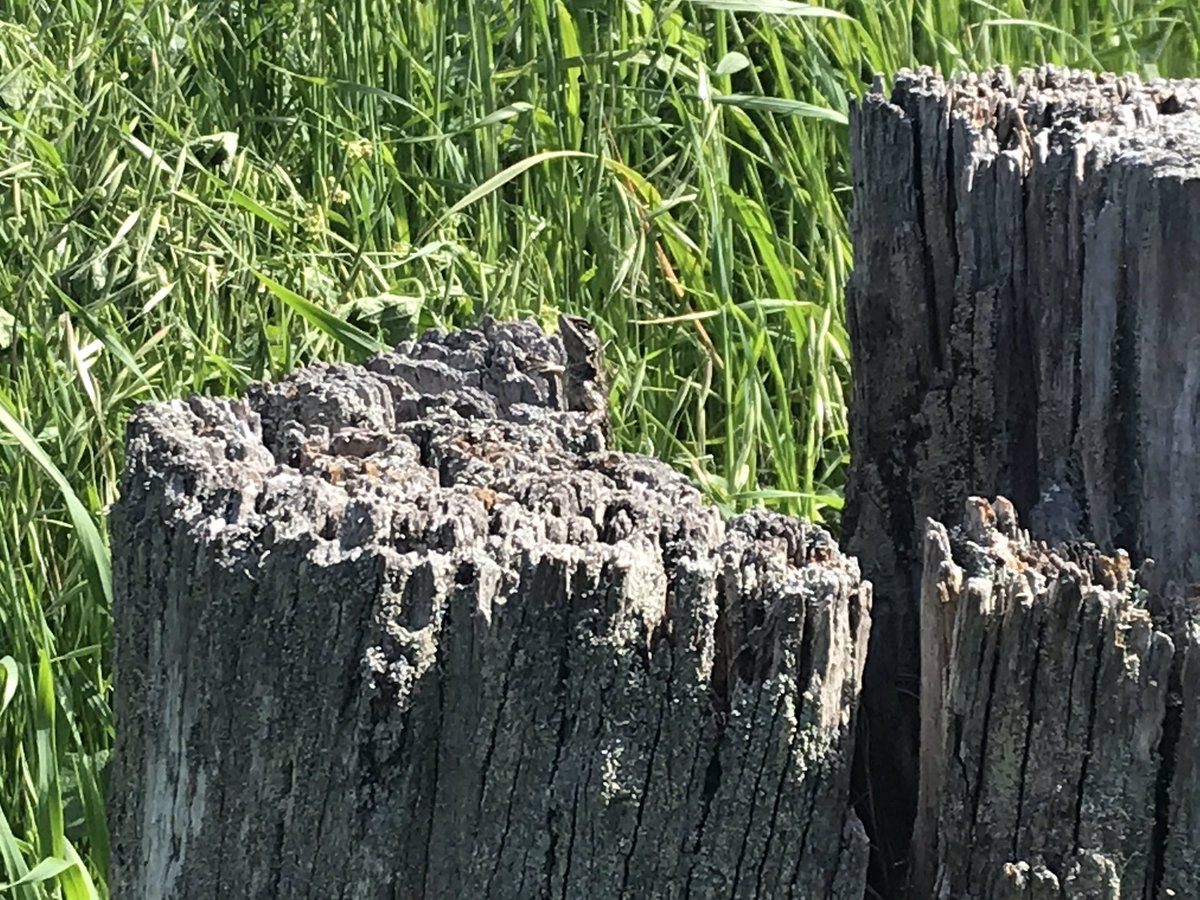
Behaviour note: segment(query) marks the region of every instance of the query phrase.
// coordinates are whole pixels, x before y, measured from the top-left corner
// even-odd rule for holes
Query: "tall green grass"
[[[193,392],[228,393],[316,358],[354,358],[430,326],[461,326],[485,314],[552,319],[560,309],[588,314],[608,341],[616,435],[624,447],[661,455],[689,473],[726,510],[759,503],[836,523],[846,455],[847,343],[840,296],[851,262],[847,226],[846,97],[862,91],[873,73],[922,62],[949,68],[1046,62],[1174,75],[1196,74],[1200,10],[1191,0],[1008,0],[846,0],[815,8],[783,0],[397,0],[393,2],[9,0],[0,3],[0,699],[0,852],[12,898],[105,896],[104,768],[112,737],[105,509],[115,500],[124,420],[134,403]]]

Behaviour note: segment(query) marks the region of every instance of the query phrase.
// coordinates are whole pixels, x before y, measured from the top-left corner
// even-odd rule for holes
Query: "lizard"
[[[608,406],[608,393],[603,364],[603,344],[592,325],[582,317],[560,314],[558,322],[566,358],[562,378],[564,406],[567,410],[585,412],[589,424],[598,426],[607,446],[611,441],[611,425]]]

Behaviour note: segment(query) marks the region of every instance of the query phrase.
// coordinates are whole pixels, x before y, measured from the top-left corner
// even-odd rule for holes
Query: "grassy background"
[[[778,0],[570,0],[343,0],[199,0],[195,3],[7,0],[0,5],[0,715],[0,855],[13,898],[106,896],[103,767],[111,740],[106,506],[115,499],[124,421],[134,403],[196,392],[229,393],[315,358],[355,358],[425,327],[467,324],[484,314],[552,319],[559,309],[587,313],[608,340],[616,431],[624,447],[661,455],[692,475],[727,510],[759,503],[836,523],[847,445],[844,387],[849,359],[840,296],[851,261],[847,224],[846,97],[863,91],[873,74],[920,62],[948,69],[1047,62],[1166,75],[1197,75],[1200,6],[1190,0],[833,0],[827,9]]]

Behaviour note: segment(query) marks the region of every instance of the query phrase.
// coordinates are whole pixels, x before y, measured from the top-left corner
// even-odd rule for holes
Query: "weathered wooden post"
[[[952,531],[932,522],[927,533],[921,611],[924,672],[920,794],[913,851],[913,896],[965,898],[1053,897],[1127,898],[1189,896],[1197,883],[1167,851],[1162,830],[1171,761],[1161,755],[1175,644],[1146,607],[1152,600],[1123,552],[1109,555],[1078,541],[1051,548],[1019,528],[1013,506],[1002,498],[993,504],[972,497],[963,526]],[[1176,798],[1190,805],[1194,787],[1183,786]],[[934,661],[944,647],[943,666]]]
[[[764,512],[722,521],[684,478],[655,460],[605,450],[585,329],[570,321],[567,346],[530,324],[485,323],[482,330],[424,337],[360,366],[314,366],[236,400],[197,399],[144,406],[131,420],[122,497],[113,514],[117,739],[111,811],[114,898],[266,898],[793,897],[861,900],[866,878],[867,839],[848,802],[854,722],[870,619],[870,590],[822,530]]]
[[[918,864],[916,898],[932,889],[941,803],[926,792],[917,836],[912,831],[922,777],[956,762],[924,757],[939,731],[940,687],[957,699],[958,670],[935,671],[945,653],[922,656],[921,633],[937,621],[917,622],[928,517],[955,523],[967,496],[1004,494],[1038,539],[1090,538],[1103,547],[1125,547],[1141,567],[1144,584],[1163,613],[1156,626],[1176,639],[1172,696],[1152,755],[1129,765],[1139,778],[1156,765],[1161,783],[1152,816],[1160,840],[1197,855],[1197,813],[1179,779],[1194,767],[1180,735],[1195,736],[1194,629],[1178,599],[1200,570],[1200,280],[1200,82],[1158,82],[1043,68],[1013,76],[1003,69],[946,81],[926,71],[900,74],[889,97],[873,91],[852,114],[855,268],[847,297],[854,356],[851,465],[842,542],[874,585],[875,610],[864,690],[864,816],[873,840],[873,883],[889,897],[903,893],[910,846]],[[1200,870],[1179,858],[1152,877],[1147,898],[1176,878],[1177,896],[1200,896]],[[1027,704],[1038,710],[1071,701],[1077,686],[1040,679]],[[1019,814],[997,833],[1017,855],[1032,846]],[[1161,668],[1162,649],[1140,618],[1135,626],[1153,660],[1130,648],[1130,659]],[[1088,600],[1087,613],[1112,628],[1125,621],[1112,600]],[[952,897],[993,897],[1000,890],[953,881]],[[1091,746],[1091,768],[1118,765]],[[1047,860],[1059,882],[1066,878],[1063,860]],[[1127,898],[1132,888],[1125,868],[1115,876]],[[957,842],[984,838],[980,834],[950,831]],[[938,590],[938,573],[925,571],[928,590]],[[1085,809],[1078,809],[1073,824],[1086,833]],[[918,693],[927,711],[922,742]],[[1144,822],[1145,809],[1129,810],[1130,821]]]

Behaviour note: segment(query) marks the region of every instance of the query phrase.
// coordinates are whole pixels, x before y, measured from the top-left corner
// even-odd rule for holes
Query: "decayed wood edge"
[[[854,200],[851,218],[855,256],[846,305],[852,349],[851,455],[841,542],[875,586],[875,615],[863,697],[865,770],[874,777],[861,811],[874,840],[873,881],[884,893],[900,889],[917,797],[919,722],[911,681],[923,651],[917,624],[926,518],[953,522],[964,499],[973,494],[1008,495],[1038,535],[1052,542],[1084,536],[1156,560],[1155,588],[1196,577],[1200,535],[1192,525],[1200,500],[1200,466],[1194,410],[1200,386],[1200,305],[1183,301],[1194,293],[1190,268],[1178,260],[1200,258],[1200,91],[1195,80],[1142,82],[1136,78],[1047,68],[1015,74],[999,69],[946,81],[927,70],[899,72],[889,95],[877,88],[851,107],[850,135]]]
[[[914,896],[931,896],[937,869],[938,826],[940,819],[946,765],[945,728],[943,713],[944,678],[950,659],[956,601],[962,587],[963,571],[953,561],[948,534],[944,526],[930,520],[927,531],[921,597],[921,748],[917,811],[913,831],[912,883]]]
[[[951,532],[938,522],[928,522],[922,603],[925,676],[922,698],[922,799],[914,829],[912,896],[948,898],[1101,897],[1113,898],[1190,896],[1197,888],[1199,844],[1189,816],[1200,790],[1192,774],[1199,684],[1187,682],[1190,662],[1194,669],[1197,600],[1152,595],[1124,552],[1102,553],[1094,545],[1077,542],[1052,547],[1019,528],[1014,508],[1002,497],[992,503],[970,497],[962,525]]]
[[[867,841],[848,803],[854,724],[870,620],[871,591],[824,530],[758,511],[723,522],[685,478],[657,460],[605,450],[607,425],[595,404],[594,336],[572,321],[572,347],[528,324],[488,322],[479,330],[426,336],[359,366],[312,366],[234,400],[195,398],[141,407],[129,422],[121,499],[113,509],[116,744],[110,801],[114,897],[335,896],[617,896],[633,887],[649,896],[794,896],[858,900],[864,891]]]
[[[1164,725],[1164,747],[1176,748],[1176,752],[1167,758],[1159,787],[1158,810],[1163,815],[1158,824],[1157,839],[1164,842],[1162,861],[1157,883],[1158,897],[1185,897],[1200,884],[1200,614],[1196,610],[1195,598],[1175,598],[1171,613],[1174,626],[1173,635],[1177,651]]]

